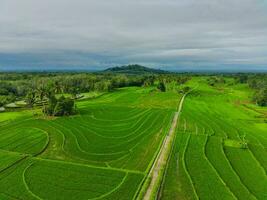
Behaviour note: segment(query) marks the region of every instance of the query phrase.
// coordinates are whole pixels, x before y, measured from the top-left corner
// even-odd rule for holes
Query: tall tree
[[[33,106],[36,101],[36,96],[37,98],[36,91],[34,89],[30,89],[27,94],[26,97],[26,101],[27,103],[30,107],[34,107]]]
[[[165,82],[160,82],[157,87],[161,92],[165,92],[166,91],[166,87],[164,83]]]

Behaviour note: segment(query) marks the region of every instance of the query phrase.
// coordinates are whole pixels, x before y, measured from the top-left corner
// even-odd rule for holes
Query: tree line
[[[257,105],[262,106],[267,106],[267,74],[239,74],[235,76],[236,81],[240,83],[243,83],[248,84],[249,87],[254,91],[253,94],[252,99]]]
[[[31,107],[38,105],[42,106],[45,114],[52,115],[67,115],[75,112],[74,101],[80,93],[91,92],[91,91],[108,92],[112,91],[118,88],[134,86],[141,87],[141,86],[145,87],[156,86],[159,91],[166,92],[166,84],[170,82],[174,82],[177,84],[182,84],[189,80],[190,76],[185,76],[172,74],[156,75],[151,74],[149,75],[130,75],[106,73],[102,74],[82,73],[15,73],[5,74],[4,73],[0,75],[0,107],[8,103],[21,99],[26,100],[28,106]],[[56,98],[56,94],[64,94],[65,92],[72,95],[68,98],[63,96],[59,98]]]

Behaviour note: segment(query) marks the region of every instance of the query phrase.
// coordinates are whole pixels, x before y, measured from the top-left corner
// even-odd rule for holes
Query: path
[[[157,185],[159,180],[160,170],[163,168],[161,167],[167,164],[168,157],[170,153],[171,149],[172,143],[175,137],[175,132],[178,120],[178,118],[181,112],[183,103],[186,95],[185,93],[181,99],[178,110],[175,114],[173,118],[172,124],[168,134],[166,136],[159,153],[149,173],[148,177],[152,178],[151,179],[150,183],[147,189],[143,199],[146,200],[151,200],[151,199],[154,194],[155,190],[157,190]]]

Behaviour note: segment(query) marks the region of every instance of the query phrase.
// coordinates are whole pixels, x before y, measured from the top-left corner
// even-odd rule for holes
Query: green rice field
[[[134,87],[128,87],[99,95],[94,94],[75,102],[79,113],[73,116],[57,117],[44,117],[39,110],[22,110],[0,113],[0,199],[7,200],[17,199],[22,200],[78,200],[93,199],[126,200],[137,199],[155,159],[170,128],[174,114],[177,109],[182,95],[176,91],[158,92],[152,88]],[[232,78],[227,79],[225,84],[214,87],[208,85],[205,77],[195,77],[185,84],[194,89],[186,96],[175,132],[175,137],[158,193],[157,198],[165,200],[191,200],[195,199],[212,200],[237,200],[267,200],[267,109],[258,107],[250,102],[251,92],[245,84],[231,84]]]
[[[31,110],[26,111],[0,113],[0,199],[99,199],[134,199],[147,172],[150,167],[171,122],[174,111],[179,101],[180,97],[177,93],[173,92],[162,93],[142,88],[126,88],[105,94],[93,99],[85,99],[77,102],[78,114],[70,117],[52,118],[47,118],[41,115],[33,116]]]
[[[247,199],[257,199],[262,200],[267,199],[267,177],[266,173],[267,167],[267,129],[266,118],[267,109],[261,109],[249,103],[249,98],[251,93],[245,85],[226,85],[215,87],[211,87],[206,84],[205,78],[199,78],[193,81],[198,87],[187,96],[183,109],[177,130],[176,139],[161,188],[160,199],[238,199],[242,200]],[[245,141],[246,147],[243,146]]]

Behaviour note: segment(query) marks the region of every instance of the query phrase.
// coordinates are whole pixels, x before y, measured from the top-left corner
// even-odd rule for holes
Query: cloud
[[[222,67],[248,68],[256,68],[267,69],[267,12],[266,2],[262,0],[182,0],[178,1],[172,0],[109,0],[48,0],[44,1],[28,0],[1,0],[0,13],[0,69],[11,67],[22,69],[26,67],[38,69],[46,67],[51,69],[60,68],[82,68],[86,69],[99,68],[130,63],[139,63],[154,67],[177,69],[196,69],[205,68],[214,69],[218,66]]]

